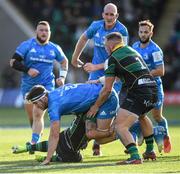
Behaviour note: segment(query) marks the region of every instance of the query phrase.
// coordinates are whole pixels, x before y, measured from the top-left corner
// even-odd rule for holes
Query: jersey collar
[[[124,46],[124,44],[122,43],[117,44],[115,47],[114,47],[112,51],[114,52],[115,50]]]

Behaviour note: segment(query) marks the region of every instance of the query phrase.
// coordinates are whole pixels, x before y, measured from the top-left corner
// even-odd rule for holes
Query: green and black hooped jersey
[[[105,76],[108,77],[112,76],[117,77],[119,77],[123,83],[123,86],[128,87],[126,88],[130,89],[141,86],[154,86],[155,84],[155,82],[150,74],[150,72],[146,64],[141,57],[139,53],[132,48],[128,46],[124,46],[124,47],[117,48],[116,50],[112,52],[112,53],[109,57],[108,62],[108,66],[106,70],[105,71]]]

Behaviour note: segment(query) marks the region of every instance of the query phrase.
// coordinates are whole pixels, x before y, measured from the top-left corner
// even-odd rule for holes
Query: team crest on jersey
[[[36,52],[35,48],[33,48],[29,51],[32,53],[36,53]]]
[[[55,54],[54,50],[50,50],[50,54],[51,56],[55,56]]]
[[[144,60],[148,60],[148,54],[144,54],[143,57]]]

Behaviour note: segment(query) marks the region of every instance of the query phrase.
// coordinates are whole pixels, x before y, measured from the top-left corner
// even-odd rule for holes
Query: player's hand
[[[83,67],[84,70],[89,73],[97,70],[96,67],[97,66],[91,63],[86,63]]]
[[[79,59],[75,60],[72,59],[72,62],[71,62],[74,67],[79,68],[83,67],[84,63]]]
[[[65,78],[64,77],[60,77],[56,79],[56,83],[59,87],[60,86],[64,85],[65,81]]]
[[[99,109],[96,105],[93,105],[89,110],[87,113],[87,116],[88,118],[93,117],[96,115]]]
[[[32,77],[36,77],[40,72],[36,69],[32,68],[31,67],[28,71],[28,75]]]
[[[47,165],[51,162],[50,161],[46,159],[41,163],[39,164],[41,165]]]
[[[96,84],[101,82],[98,80],[89,80],[87,81],[86,82],[86,83],[91,84]]]

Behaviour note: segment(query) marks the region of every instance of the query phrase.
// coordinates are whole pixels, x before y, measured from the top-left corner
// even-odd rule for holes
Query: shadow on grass
[[[56,171],[61,170],[61,172],[69,170],[87,169],[96,168],[94,167],[116,166],[117,158],[119,162],[120,161],[125,159],[123,158],[119,159],[119,155],[115,155],[117,156],[112,156],[109,158],[108,159],[104,157],[97,157],[96,159],[92,160],[86,160],[85,158],[85,161],[80,163],[51,163],[51,165],[44,166],[40,166],[39,163],[34,160],[27,160],[15,161],[11,161],[1,162],[0,165],[0,173],[25,173],[32,172],[30,173],[37,172],[42,172],[40,173],[47,172]],[[165,157],[157,157],[159,158],[155,161],[153,161],[153,163],[172,162],[180,161],[180,156],[167,156]],[[180,172],[180,171],[176,171],[179,172]],[[167,172],[162,172],[165,173]]]

